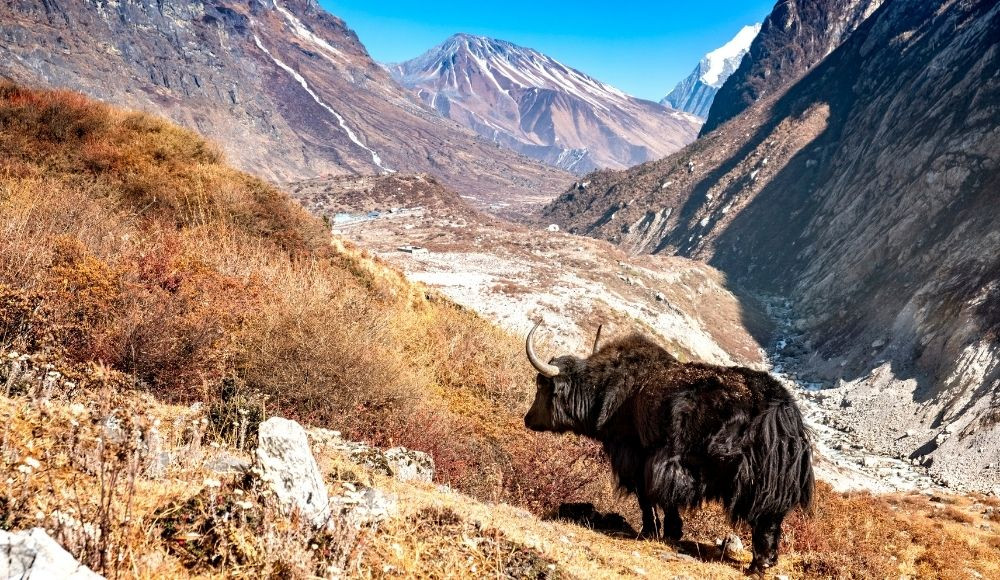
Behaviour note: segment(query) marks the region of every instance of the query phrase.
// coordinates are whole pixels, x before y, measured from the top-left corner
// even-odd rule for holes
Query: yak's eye
[[[536,386],[539,391],[543,393],[551,393],[554,387],[552,379],[541,375],[536,376]]]

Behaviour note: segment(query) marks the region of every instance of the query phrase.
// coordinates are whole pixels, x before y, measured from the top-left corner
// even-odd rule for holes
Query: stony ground
[[[796,389],[825,461],[823,468],[829,481],[841,489],[866,489],[878,492],[918,490],[937,493],[947,490],[962,492],[977,491],[1000,497],[1000,459],[990,459],[1000,454],[1000,441],[990,440],[992,433],[964,433],[964,423],[937,421],[931,428],[919,417],[937,412],[938,405],[932,400],[920,405],[897,392],[907,381],[896,377],[887,362],[871,374],[852,381],[814,379],[812,353],[801,333],[795,329],[789,304],[783,300],[766,297],[761,299],[776,325],[775,337],[766,352],[773,363],[772,371],[777,377]],[[944,446],[947,452],[940,462],[941,453],[931,457],[930,452]]]
[[[679,257],[630,256],[606,242],[555,231],[532,229],[479,213],[426,176],[397,176],[377,179],[319,180],[297,184],[292,194],[310,210],[333,221],[338,213],[366,214],[381,209],[377,218],[332,225],[336,234],[402,269],[409,278],[440,290],[451,299],[478,312],[513,332],[525,334],[535,320],[543,319],[552,348],[578,351],[591,347],[597,325],[604,324],[604,337],[639,330],[657,335],[683,357],[724,364],[761,365],[764,356],[748,327],[761,334],[768,330],[759,311],[745,308],[726,286],[724,277],[709,266]],[[407,246],[420,246],[418,253],[399,249]]]

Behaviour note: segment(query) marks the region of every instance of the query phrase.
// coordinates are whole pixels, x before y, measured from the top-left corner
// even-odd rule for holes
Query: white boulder
[[[41,527],[29,530],[17,532],[7,532],[0,530],[0,578],[22,580],[33,578],[45,578],[73,580],[99,580],[103,578],[79,562],[46,533]]]
[[[275,416],[259,425],[259,443],[256,452],[257,467],[260,472],[260,477],[275,493],[281,505],[289,512],[296,510],[315,527],[322,527],[329,519],[329,497],[322,475],[311,451],[305,430],[296,422]]]
[[[432,483],[435,471],[435,464],[433,458],[427,453],[412,450],[402,447],[395,447],[384,451],[384,456],[395,478],[404,482],[412,481]]]

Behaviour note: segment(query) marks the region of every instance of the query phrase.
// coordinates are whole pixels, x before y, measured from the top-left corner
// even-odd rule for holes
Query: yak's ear
[[[629,396],[629,389],[625,388],[618,388],[607,391],[607,389],[604,394],[604,399],[602,403],[596,426],[597,430],[603,428],[608,421],[616,414]]]

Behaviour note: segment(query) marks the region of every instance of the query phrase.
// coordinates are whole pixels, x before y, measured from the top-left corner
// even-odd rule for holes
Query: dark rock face
[[[623,168],[668,155],[694,140],[702,120],[659,104],[630,96],[534,50],[500,40],[458,33],[419,57],[390,67],[395,78],[425,103],[446,117],[474,130],[486,139],[548,164],[581,174],[600,168]]]
[[[881,5],[884,0],[779,0],[763,25],[760,33],[752,44],[748,56],[729,78],[716,95],[701,134],[707,134],[728,120],[736,116],[762,97],[778,92],[796,81],[843,42],[857,27]]]
[[[703,258],[726,272],[732,282],[749,289],[788,296],[796,310],[797,324],[817,353],[809,366],[820,379],[858,381],[850,413],[884,445],[913,425],[959,433],[930,452],[934,471],[972,485],[1000,483],[996,469],[988,476],[984,466],[1000,462],[1000,204],[1000,5],[993,1],[945,2],[893,0],[871,15],[844,43],[785,92],[768,96],[677,155],[627,171],[591,174],[587,187],[570,190],[545,209],[545,221],[615,241],[634,251],[665,252]],[[926,441],[908,441],[894,453],[912,453]]]
[[[387,173],[391,170],[433,173],[455,189],[491,200],[535,201],[551,196],[573,179],[567,174],[503,150],[446,120],[408,95],[369,56],[354,33],[341,20],[323,11],[313,0],[141,0],[112,3],[96,0],[13,0],[0,5],[0,74],[25,84],[69,88],[115,104],[162,114],[219,142],[235,165],[264,177],[282,181],[326,175]]]

